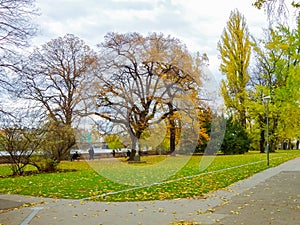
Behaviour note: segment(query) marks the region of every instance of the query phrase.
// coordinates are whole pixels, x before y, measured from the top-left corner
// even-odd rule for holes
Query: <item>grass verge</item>
[[[172,157],[168,164],[160,166],[159,162],[165,161],[165,156],[156,156],[146,157],[142,159],[147,161],[148,165],[125,166],[120,169],[119,164],[115,164],[113,160],[106,160],[102,159],[91,162],[80,161],[78,162],[62,162],[59,168],[63,171],[72,171],[70,172],[64,172],[37,174],[27,176],[13,177],[8,176],[10,173],[8,166],[0,166],[0,193],[28,195],[35,196],[59,198],[79,199],[88,198],[99,201],[126,201],[157,200],[183,198],[198,198],[208,192],[226,187],[233,183],[246,178],[260,171],[267,169],[265,154],[244,154],[246,155],[223,156],[218,156],[211,159],[212,163],[205,170],[199,171],[199,166],[203,159],[201,156],[194,156],[187,159],[186,156],[182,156]],[[179,170],[174,170],[167,179],[156,184],[147,184],[140,186],[134,186],[136,171],[142,168],[146,168],[143,173],[146,181],[168,172],[174,168],[180,160],[185,160],[188,162]],[[286,161],[300,156],[300,151],[295,150],[291,151],[280,151],[270,154],[270,166],[274,167]],[[126,174],[132,182],[127,184],[105,177],[100,171],[111,171],[111,174]],[[155,167],[150,166],[159,164]]]

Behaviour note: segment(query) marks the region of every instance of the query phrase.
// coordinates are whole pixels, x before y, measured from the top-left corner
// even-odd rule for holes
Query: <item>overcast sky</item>
[[[102,42],[105,34],[112,31],[121,33],[128,32],[138,32],[144,34],[151,32],[160,32],[177,38],[187,45],[191,52],[195,52],[206,53],[210,60],[210,70],[214,74],[218,73],[218,59],[217,44],[228,19],[231,11],[237,8],[246,18],[250,32],[256,36],[261,35],[263,27],[266,27],[266,16],[262,10],[258,10],[250,4],[255,0],[36,0],[37,6],[40,10],[41,14],[37,21],[40,27],[40,33],[33,41],[34,45],[38,46],[67,33],[71,33],[81,38],[89,45],[96,50],[96,44]]]

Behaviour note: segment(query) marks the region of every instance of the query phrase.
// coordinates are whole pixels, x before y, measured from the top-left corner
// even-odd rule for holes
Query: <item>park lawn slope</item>
[[[226,187],[233,183],[246,178],[260,171],[267,169],[266,154],[255,154],[225,156],[207,156],[208,161],[212,162],[207,168],[199,169],[204,158],[201,156],[177,156],[168,161],[168,170],[180,160],[186,160],[187,163],[179,170],[175,172],[165,180],[159,182],[136,186],[131,185],[109,179],[99,173],[99,168],[114,171],[119,168],[114,168],[114,163],[108,165],[104,163],[104,159],[96,160],[92,162],[81,161],[71,162],[61,162],[60,167],[61,171],[54,173],[33,174],[33,175],[13,177],[9,176],[9,170],[8,166],[0,166],[0,193],[25,195],[57,198],[80,199],[88,199],[100,201],[129,201],[152,200],[158,200],[182,198],[199,198],[205,193]],[[280,151],[270,154],[270,166],[273,167],[289,160],[300,156],[300,150],[294,150],[290,151]],[[149,156],[144,158],[148,164],[144,165],[138,165],[135,167],[147,167],[145,177],[155,177],[158,170],[153,170],[151,166],[147,166],[165,160],[166,156]],[[118,172],[128,174],[131,171],[124,171],[127,167]],[[132,174],[132,184],[134,184],[134,174]],[[160,173],[164,173],[165,166]]]

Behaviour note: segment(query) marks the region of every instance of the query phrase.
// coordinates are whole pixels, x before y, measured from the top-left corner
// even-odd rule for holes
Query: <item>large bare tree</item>
[[[100,55],[102,68],[99,77],[99,82],[96,90],[97,96],[97,104],[98,108],[95,114],[114,124],[118,125],[118,129],[123,129],[130,135],[132,147],[132,152],[130,160],[133,160],[136,152],[139,148],[139,141],[146,130],[152,125],[160,122],[169,117],[180,109],[188,109],[187,103],[188,103],[187,97],[196,96],[198,86],[201,73],[197,60],[190,55],[187,49],[179,40],[159,34],[153,33],[145,37],[137,33],[120,34],[114,33],[110,33],[105,37],[105,41],[99,45],[100,49]]]
[[[52,40],[45,44],[40,48],[35,49],[28,59],[17,82],[18,86],[18,96],[31,102],[33,106],[33,110],[39,110],[40,114],[39,118],[45,119],[51,135],[52,146],[46,146],[51,149],[52,156],[58,161],[65,158],[69,154],[69,150],[75,143],[75,137],[72,129],[75,121],[85,109],[84,105],[84,94],[86,89],[90,83],[92,78],[92,70],[96,67],[97,57],[95,53],[79,38],[71,34],[66,35]],[[59,137],[59,140],[54,139]]]
[[[267,15],[270,22],[276,21],[279,22],[283,19],[285,19],[288,17],[289,13],[289,2],[288,4],[286,0],[257,0],[253,2],[253,4],[254,6],[259,9],[264,9]],[[290,4],[295,10],[296,14],[297,12],[299,17],[300,2],[295,1],[291,1]]]
[[[3,88],[4,89],[10,85],[9,79],[10,72],[19,68],[18,66],[21,60],[17,53],[19,49],[28,46],[30,37],[34,36],[36,32],[36,27],[32,20],[37,14],[36,9],[34,5],[35,0],[1,0],[0,3],[0,91],[3,97],[5,96]],[[0,103],[0,113],[8,113],[4,105]]]
[[[49,116],[54,122],[58,122],[67,125],[72,125],[77,115],[85,108],[81,105],[84,99],[84,91],[92,78],[92,72],[96,65],[97,59],[96,53],[79,38],[71,34],[68,34],[63,37],[56,38],[45,44],[40,48],[35,49],[28,59],[19,80],[21,86],[19,96],[37,103],[42,110],[44,114]]]
[[[0,49],[2,50],[13,51],[15,47],[21,47],[28,46],[28,39],[34,35],[36,31],[36,27],[32,21],[33,18],[36,14],[36,10],[33,3],[36,1],[32,0],[9,0],[3,1],[0,1]]]

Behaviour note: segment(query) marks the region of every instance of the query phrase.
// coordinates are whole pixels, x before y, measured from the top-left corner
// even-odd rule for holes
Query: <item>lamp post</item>
[[[268,116],[269,106],[268,107],[269,102],[271,99],[271,97],[270,96],[266,96],[263,98],[266,102],[266,147],[265,147],[267,155],[267,166],[269,166],[269,120]]]

